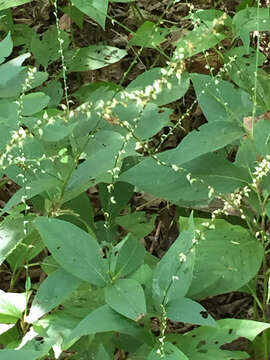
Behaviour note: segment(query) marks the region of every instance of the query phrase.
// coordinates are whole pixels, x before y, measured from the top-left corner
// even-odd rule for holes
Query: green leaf
[[[191,173],[193,178],[198,178],[210,186],[214,188],[217,193],[222,194],[227,194],[247,185],[252,182],[250,174],[247,170],[237,166],[226,158],[227,155],[224,151],[224,154],[220,153],[209,153],[201,156],[193,160],[188,163],[184,164],[184,168],[190,173]]]
[[[120,249],[117,255],[115,271],[116,276],[124,277],[135,271],[139,266],[143,263],[144,259],[145,250],[143,246],[135,237],[130,234],[128,234],[126,238],[120,243],[121,245]]]
[[[10,97],[14,97],[19,95],[24,81],[24,76],[26,73],[25,68],[24,68],[20,66],[15,66],[9,62],[7,62],[1,65],[0,66],[0,97],[6,98]],[[28,58],[31,55],[29,54]]]
[[[269,8],[252,7],[248,7],[236,13],[234,17],[232,22],[234,33],[242,39],[245,49],[248,51],[250,43],[250,31],[270,31],[270,17]]]
[[[161,109],[157,104],[149,103],[144,107],[142,114],[140,114],[140,118],[135,129],[134,130],[134,134],[143,141],[149,139],[160,131],[163,127],[171,125],[170,116],[172,113],[171,109],[167,109],[165,108]],[[132,127],[132,122],[131,125]]]
[[[13,47],[13,43],[12,41],[10,31],[5,38],[0,42],[0,64],[3,63],[6,58],[11,54]],[[0,8],[1,6],[1,0],[0,2]]]
[[[5,350],[0,350],[0,354],[1,360],[34,360],[39,359],[42,355],[40,352],[27,350],[14,350],[9,349]],[[24,1],[23,0],[19,2],[22,3],[28,2],[32,0]],[[14,3],[14,1],[11,2]],[[1,2],[0,4],[1,6]]]
[[[26,294],[24,293],[17,293],[5,292],[1,290],[0,291],[0,323],[8,324],[9,323],[16,323],[18,319],[20,319],[22,315],[26,308],[27,302]]]
[[[193,241],[195,237],[193,226],[193,220],[192,216],[189,220],[189,229],[182,232],[159,262],[154,272],[153,279],[153,285],[152,289],[153,295],[153,299],[157,309],[158,309],[160,304],[166,305],[169,301],[180,297],[184,297],[188,290],[192,281],[195,256],[194,242]]]
[[[23,236],[23,241],[19,242],[13,252],[8,256],[7,261],[14,272],[23,266],[28,262],[35,257],[44,249],[44,245],[39,234],[37,230],[29,232],[24,224],[22,231],[24,231]],[[24,222],[28,220],[27,218],[23,218]],[[26,230],[28,232],[25,234]]]
[[[149,355],[147,356],[147,360],[159,360],[162,358],[166,359],[167,360],[188,360],[188,359],[185,354],[181,351],[175,346],[171,343],[169,342],[165,342],[164,345],[163,350],[164,352],[163,357],[160,349],[153,349]]]
[[[133,46],[133,45],[151,48],[155,48],[161,43],[165,41],[167,35],[170,31],[169,29],[165,28],[158,27],[156,24],[150,21],[145,21],[137,30],[135,34],[132,37],[129,42],[129,45]]]
[[[128,318],[137,321],[140,317],[145,316],[146,312],[146,308],[145,297],[143,289],[141,285],[136,280],[130,279],[119,279],[111,286],[105,288],[105,298],[106,302],[112,309]]]
[[[107,305],[98,308],[92,312],[80,322],[70,335],[70,339],[78,338],[84,335],[107,332],[111,331],[118,332],[130,335],[136,337],[141,335],[143,331],[137,324],[114,311]]]
[[[65,203],[62,207],[62,209],[70,210],[75,213],[74,214],[75,216],[68,215],[64,215],[64,221],[66,218],[70,222],[77,226],[82,226],[82,224],[81,219],[87,227],[89,230],[89,227],[93,231],[95,227],[94,220],[94,210],[88,195],[86,193],[82,193],[77,197]],[[77,219],[78,215],[81,220]]]
[[[265,55],[262,53],[255,50],[257,49],[250,49],[248,54],[243,46],[233,48],[224,54],[224,60],[226,64],[226,70],[233,82],[252,96],[253,96],[252,88],[253,88],[255,72],[257,77],[256,91],[256,95],[257,101],[260,105],[264,105],[264,90],[261,83],[264,74],[263,70],[259,68],[266,60]],[[234,61],[230,60],[235,57]]]
[[[20,203],[24,200],[30,199],[35,196],[45,191],[58,186],[61,184],[59,180],[55,178],[51,177],[47,177],[46,179],[42,179],[36,180],[33,181],[28,183],[26,187],[24,188],[19,189],[11,198],[7,203],[0,213],[0,215],[4,214],[4,213],[9,211],[11,208]]]
[[[8,216],[1,222],[0,229],[0,239],[1,237],[0,246],[0,266],[4,261],[14,250],[25,237],[24,231],[25,231],[24,217],[22,216],[15,218]]]
[[[90,45],[90,46],[82,48],[76,50],[72,50],[66,53],[66,60],[69,72],[76,72],[81,71],[96,70],[117,62],[127,55],[127,50],[119,49],[115,47],[104,45]]]
[[[212,296],[236,290],[249,282],[257,273],[261,265],[263,254],[263,250],[261,244],[245,229],[240,226],[233,225],[221,219],[216,219],[214,223],[215,229],[208,229],[207,219],[196,219],[195,224],[196,228],[201,230],[205,236],[205,240],[200,240],[196,246],[196,251],[201,255],[196,258],[192,283],[187,296],[194,298],[202,298],[208,296]],[[181,225],[184,226],[184,221]]]
[[[37,217],[35,223],[40,233],[43,240],[58,263],[67,271],[77,277],[90,283],[101,287],[105,285],[107,281],[107,277],[105,269],[104,261],[102,258],[102,251],[97,242],[96,239],[71,223],[56,219],[44,217]]]
[[[133,194],[134,187],[128,183],[120,182],[116,182],[113,187],[109,192],[108,188],[109,184],[101,183],[99,185],[99,194],[103,210],[104,211],[110,214],[109,221],[114,223],[115,218],[127,204]],[[111,199],[115,200],[112,203]]]
[[[167,82],[171,85],[167,87],[167,83],[163,84],[161,80],[165,78],[163,73],[167,69],[159,68],[154,68],[147,71],[138,76],[127,86],[126,91],[133,92],[138,90],[141,91],[145,91],[146,87],[152,87],[155,92],[156,98],[151,99],[151,102],[157,104],[155,105],[161,106],[175,101],[179,99],[184,96],[187,91],[189,87],[189,73],[185,72],[181,74],[180,78],[175,74],[168,76],[166,75]],[[161,84],[155,87],[153,87],[155,84]],[[156,87],[159,89],[158,93]]]
[[[201,20],[199,25],[195,26],[193,30],[189,31],[187,35],[181,37],[178,41],[174,42],[174,46],[176,46],[172,60],[177,61],[187,58],[213,47],[221,41],[227,37],[224,32],[215,29],[215,25],[220,21],[224,23],[224,20],[218,20],[224,15],[220,14],[222,15],[210,21],[202,22]],[[225,18],[228,16],[224,13]]]
[[[75,123],[70,123],[66,122],[62,119],[59,117],[54,117],[52,123],[49,122],[45,124],[46,125],[42,127],[41,137],[43,141],[44,140],[50,142],[58,142],[71,134],[77,124]]]
[[[261,119],[254,127],[254,141],[256,148],[257,152],[257,156],[259,155],[264,158],[268,155],[270,154],[270,124],[269,120],[265,120]]]
[[[33,0],[0,0],[0,11],[7,9],[25,4],[30,2]]]
[[[155,226],[155,223],[156,215],[154,215],[147,217],[146,216],[145,212],[138,211],[138,212],[131,213],[126,215],[120,216],[116,218],[116,223],[124,228],[134,235],[138,238],[143,238],[151,232],[152,232]]]
[[[181,322],[200,325],[211,326],[217,326],[215,321],[212,316],[207,313],[203,306],[196,302],[185,297],[180,298],[172,300],[167,304],[165,308],[166,312],[166,316],[171,320]]]
[[[208,122],[225,121],[230,120],[241,125],[242,121],[242,118],[252,114],[253,104],[250,99],[249,94],[241,89],[235,87],[232,83],[206,75],[198,74],[192,74],[191,78],[198,100],[199,104],[203,111],[208,121]]]
[[[236,140],[240,139],[244,134],[243,129],[239,126],[227,121],[217,121],[219,122],[208,123],[201,126],[198,131],[193,131],[187,135],[175,149],[171,151],[168,160],[171,164],[181,165],[198,157],[204,154],[215,151],[224,147],[227,145],[232,143]],[[211,133],[211,141],[208,140]]]
[[[60,48],[58,31],[55,25],[42,34],[42,39],[40,40],[38,36],[32,38],[31,45],[31,50],[37,62],[45,68],[53,62],[60,58],[60,51],[59,53]],[[67,33],[59,28],[60,33],[60,37],[63,41],[62,45],[62,49],[65,50],[69,47],[69,37]]]
[[[236,338],[243,337],[248,339],[252,342],[259,334],[265,330],[270,328],[270,324],[268,323],[261,322],[257,321],[241,319],[223,319],[218,321],[218,323],[219,327],[225,330],[229,330],[232,329],[232,333],[230,330],[230,335]]]
[[[152,158],[147,158],[120,175],[119,180],[128,182],[136,186],[140,190],[160,198],[164,198],[173,201],[174,203],[181,202],[197,204],[208,202],[208,189],[206,185],[198,181],[191,183],[187,179],[187,172],[183,171],[174,171],[170,166],[160,165]],[[167,160],[172,150],[163,153],[160,155],[166,155]]]
[[[29,324],[34,322],[45,314],[52,310],[57,306],[73,291],[80,285],[81,281],[69,273],[62,269],[58,269],[51,274],[43,281],[38,289],[31,306],[29,314],[26,320]]]
[[[194,329],[184,335],[168,335],[169,340],[173,342],[192,360],[214,360],[247,359],[249,355],[245,352],[239,351],[222,350],[222,345],[230,343],[239,338],[243,337],[253,341],[257,335],[269,327],[269,324],[249,320],[231,319],[217,320],[218,328],[209,327],[205,326]]]
[[[42,88],[42,91],[47,95],[50,97],[50,102],[49,100],[48,107],[50,107],[57,108],[63,96],[63,91],[62,86],[60,82],[56,80],[53,80],[46,83],[45,87]]]
[[[90,17],[103,27],[103,30],[105,27],[105,23],[107,12],[108,4],[108,0],[90,0],[86,1],[82,0],[72,0],[72,4],[78,8],[81,11]]]
[[[86,161],[80,164],[76,170],[73,173],[67,185],[63,201],[65,202],[77,196],[89,188],[91,184],[93,184],[97,181],[96,178],[104,174],[107,174],[108,170],[112,170],[115,165],[115,158],[119,153],[123,144],[123,137],[119,133],[112,131],[99,131],[89,143],[89,147],[85,149],[85,153],[88,154]],[[109,179],[110,182],[111,175]]]
[[[22,103],[22,115],[27,116],[33,115],[34,114],[40,111],[45,108],[48,104],[50,100],[49,96],[48,96],[41,92],[36,92],[34,93],[28,94],[23,96]]]

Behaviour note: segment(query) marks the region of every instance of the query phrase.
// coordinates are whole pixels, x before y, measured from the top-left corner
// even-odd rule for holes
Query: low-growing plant
[[[73,95],[80,103],[77,107],[71,102],[67,79],[70,73],[99,69],[119,61],[127,54],[127,50],[99,44],[77,49],[70,45],[70,38],[59,26],[57,1],[53,8],[57,24],[41,35],[34,34],[32,40],[25,38],[24,47],[34,54],[34,65],[22,66],[31,55],[27,51],[10,61],[17,30],[4,21],[4,30],[9,31],[0,43],[0,146],[1,176],[12,181],[18,189],[1,210],[0,245],[0,264],[8,266],[12,274],[8,293],[0,290],[0,359],[29,360],[58,358],[69,359],[113,359],[116,348],[120,358],[156,360],[161,359],[246,359],[250,355],[245,351],[233,351],[223,346],[241,337],[248,339],[255,359],[267,359],[269,355],[269,273],[268,266],[270,205],[269,74],[261,67],[267,58],[259,48],[261,32],[269,30],[270,16],[269,9],[245,3],[232,18],[225,12],[215,9],[196,11],[191,4],[187,20],[192,25],[185,35],[174,41],[171,57],[163,51],[162,45],[172,30],[162,27],[162,16],[157,23],[146,20],[130,38],[127,47],[153,48],[167,61],[167,65],[148,69],[124,87],[107,82],[100,82],[82,87]],[[145,212],[132,212],[128,205],[133,193],[141,191],[177,205],[180,234],[161,260],[147,252],[140,240],[154,230],[155,216],[147,220]],[[253,318],[216,320],[197,300],[233,291],[252,293],[254,300]],[[180,128],[197,102],[208,122],[188,133],[174,149],[162,151],[162,146],[174,131]],[[84,12],[105,28],[108,1],[73,1],[73,7],[65,9],[79,25]],[[191,80],[197,99],[175,122],[171,121],[172,109],[167,105],[184,97],[190,87]],[[97,220],[86,190],[95,185],[98,189],[103,216]],[[207,74],[189,72],[189,59],[202,52]],[[31,1],[0,1],[0,13],[7,21],[11,16],[10,8]],[[47,276],[38,286],[31,278],[31,268],[39,264]],[[193,324],[192,329],[181,335],[171,332],[173,322]],[[48,66],[60,60],[61,70],[54,79],[48,80]],[[25,288],[20,292],[15,292],[18,279],[25,272]],[[166,127],[157,146],[152,146],[151,139]],[[211,65],[211,50],[221,64],[218,70]],[[250,31],[257,36],[255,47],[250,45]],[[119,236],[118,225],[127,230],[127,235]],[[174,2],[168,2],[167,11]]]

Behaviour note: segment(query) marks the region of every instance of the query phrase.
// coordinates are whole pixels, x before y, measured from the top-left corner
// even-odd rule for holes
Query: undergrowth
[[[67,359],[192,359],[268,359],[270,351],[269,275],[270,159],[270,82],[268,69],[270,12],[268,2],[243,0],[230,11],[225,7],[201,9],[185,1],[167,1],[161,14],[152,21],[146,19],[139,2],[125,1],[127,14],[139,14],[139,24],[135,32],[117,20],[108,1],[73,0],[71,4],[52,2],[54,24],[41,34],[34,31],[31,27],[13,22],[15,7],[31,1],[0,1],[1,32],[0,53],[0,155],[2,188],[13,187],[12,195],[3,205],[1,212],[0,243],[0,270],[3,276],[8,274],[8,287],[0,292],[0,358],[4,360]],[[146,250],[143,241],[155,228],[156,215],[131,209],[131,200],[137,193],[150,194],[150,202],[158,198],[177,209],[174,217],[180,234],[161,258]],[[246,318],[215,319],[200,302],[206,298],[235,291],[250,294],[254,300],[253,307]],[[108,20],[129,34],[124,48],[98,43],[77,49],[72,25],[82,29],[83,20],[95,21],[96,29],[106,29]],[[72,79],[80,82],[81,76],[122,62],[131,53],[132,58],[118,82],[98,81],[81,85],[72,93]],[[146,51],[156,55],[136,78],[128,82],[129,73],[141,62]],[[187,12],[181,24],[170,22],[166,16],[180,5]],[[91,191],[97,191],[100,210],[97,215],[90,200]],[[246,347],[234,349],[227,345],[241,338],[247,338]],[[190,123],[195,110],[204,119],[196,129]],[[170,148],[165,145],[180,130],[181,140]],[[188,331],[180,332],[181,324],[192,324]],[[34,278],[32,269],[38,269],[39,279]]]

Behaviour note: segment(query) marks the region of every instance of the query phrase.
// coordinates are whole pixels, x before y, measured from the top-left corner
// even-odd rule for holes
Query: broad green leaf
[[[93,184],[97,182],[96,178],[104,174],[108,174],[108,170],[112,170],[115,165],[115,158],[119,153],[123,144],[123,137],[119,133],[112,131],[99,131],[95,137],[90,140],[88,148],[85,149],[85,153],[88,154],[87,159],[82,163],[78,167],[73,173],[67,185],[63,201],[65,202],[77,196],[89,188]]]
[[[208,122],[225,121],[231,120],[241,125],[243,117],[248,116],[252,114],[253,104],[250,99],[249,94],[241,89],[237,88],[230,82],[206,75],[198,74],[191,74],[191,78],[199,104],[205,115]]]
[[[42,131],[40,135],[42,140],[44,140],[50,142],[58,142],[71,134],[77,124],[75,123],[70,123],[66,122],[62,119],[59,117],[54,117],[52,122],[49,122],[41,128]]]
[[[47,82],[45,86],[41,89],[43,92],[44,93],[50,97],[50,100],[48,104],[48,107],[52,107],[57,108],[63,96],[63,90],[60,81],[54,80]]]
[[[132,273],[129,277],[131,279],[137,280],[141,285],[149,286],[152,281],[153,274],[153,270],[151,268],[148,264],[142,264],[136,271]]]
[[[25,46],[25,49],[30,49],[32,38],[38,36],[35,30],[27,24],[25,23],[16,23],[12,28],[12,38],[14,46],[15,47],[23,45]]]
[[[207,153],[215,151],[224,147],[227,145],[232,143],[236,140],[240,139],[244,134],[243,130],[240,126],[227,121],[217,121],[219,122],[208,123],[201,126],[198,131],[193,131],[186,136],[177,147],[177,148],[171,151],[168,160],[171,164],[181,165],[198,157]],[[209,136],[211,136],[211,141],[209,141]]]
[[[204,307],[198,303],[192,300],[185,297],[180,298],[172,300],[167,304],[165,308],[166,312],[166,316],[171,320],[179,322],[201,325],[210,326],[217,326],[215,321],[212,316],[208,314]]]
[[[256,74],[256,95],[257,101],[262,107],[265,103],[264,98],[265,97],[264,90],[262,86],[261,82],[263,78],[264,71],[259,68],[266,60],[265,55],[262,53],[255,50],[257,49],[250,49],[248,55],[246,50],[243,46],[239,46],[232,49],[225,53],[224,58],[226,65],[227,63],[226,70],[233,82],[252,96],[254,95],[252,89],[254,84],[255,78],[255,72]],[[234,62],[231,58],[235,58]]]
[[[51,177],[49,177],[45,179],[34,180],[33,182],[28,183],[26,187],[24,188],[19,189],[11,198],[7,203],[0,213],[0,215],[4,214],[4,213],[9,211],[11,208],[20,203],[24,200],[30,199],[35,196],[51,188],[59,186],[61,184],[60,181],[55,178]]]
[[[120,182],[116,182],[111,190],[109,192],[109,184],[101,183],[98,185],[99,190],[99,194],[103,210],[104,211],[110,214],[109,219],[110,222],[114,222],[116,216],[118,216],[123,208],[126,206],[133,194],[134,187],[128,183]]]
[[[19,126],[18,121],[18,106],[13,102],[11,102],[3,98],[0,102],[0,130],[1,134],[0,141],[0,152],[6,155],[2,155],[2,162],[3,166],[9,166],[10,162],[7,158],[7,151],[6,149],[8,145],[12,140],[13,133],[18,131]]]
[[[25,293],[17,293],[5,292],[1,290],[0,291],[0,323],[16,323],[17,320],[21,318],[23,312],[25,311],[27,303],[27,298]]]
[[[93,311],[101,306],[105,304],[104,288],[100,288],[92,289],[87,282],[82,282],[80,286],[74,291],[70,295],[64,302],[62,302],[66,316],[73,316],[79,319],[78,321],[80,321],[90,314],[89,313]]]
[[[195,250],[201,255],[196,258],[191,286],[188,292],[188,296],[194,298],[202,298],[207,296],[211,296],[237,290],[250,281],[257,273],[261,265],[263,254],[263,250],[261,244],[245,229],[240,226],[233,225],[221,219],[215,220],[215,229],[208,229],[208,224],[207,219],[195,219],[195,226],[203,232],[205,239],[199,240]],[[184,218],[181,224],[185,229]]]
[[[119,279],[111,286],[105,288],[105,298],[106,302],[112,309],[130,319],[137,321],[141,317],[145,316],[146,312],[146,308],[145,297],[143,289],[139,282],[135,280],[131,279]]]
[[[248,339],[252,342],[255,338],[255,337],[265,330],[270,328],[270,324],[268,323],[250,320],[240,319],[223,319],[218,321],[218,323],[219,327],[225,330],[230,330],[230,329],[234,330],[229,334],[235,337],[243,337]]]
[[[170,31],[168,28],[163,28],[159,27],[154,23],[150,21],[145,21],[137,30],[136,32],[129,41],[129,45],[133,46],[133,45],[151,48],[155,48],[159,45],[166,40],[166,37]]]
[[[184,335],[168,335],[169,340],[175,343],[190,359],[195,360],[216,360],[247,359],[249,355],[245,352],[239,351],[222,350],[222,345],[230,343],[239,338],[243,337],[253,341],[257,335],[269,327],[269,324],[250,320],[230,319],[217,320],[218,328],[216,328],[205,326],[194,329]]]
[[[52,310],[57,306],[62,303],[65,298],[74,290],[80,285],[80,280],[64,270],[60,268],[61,269],[56,270],[43,281],[38,289],[31,306],[29,314],[26,320],[28,323],[32,323],[45,314]]]
[[[90,46],[74,50],[69,51],[66,55],[66,60],[69,72],[76,72],[81,71],[96,70],[117,62],[127,55],[126,50],[116,48],[111,46],[105,45],[90,45]]]
[[[248,183],[252,182],[250,174],[247,170],[237,166],[226,158],[227,154],[225,153],[209,153],[201,156],[185,164],[184,163],[184,167],[194,178],[198,178],[208,185],[215,189],[216,192],[220,194],[224,194],[232,192],[239,188],[246,186]]]
[[[41,359],[39,358],[43,355],[41,353],[37,351],[23,350],[17,350],[8,349],[4,350],[0,350],[0,356],[1,360],[32,360]],[[24,3],[27,2],[32,1],[30,0],[26,1],[24,1]],[[20,1],[23,2],[23,1],[24,0]],[[14,1],[11,2],[14,3]],[[1,6],[1,2],[0,4]]]
[[[18,244],[12,253],[7,257],[7,261],[14,272],[15,271],[23,266],[28,262],[35,257],[44,249],[44,245],[39,234],[37,230],[29,232],[27,229],[26,225],[24,225],[22,231],[24,230],[23,241],[18,243]],[[28,220],[27,218],[23,218],[24,222]]]
[[[119,180],[128,182],[136,186],[140,190],[160,198],[164,198],[172,201],[176,203],[181,201],[187,204],[196,204],[205,203],[208,199],[208,186],[198,181],[191,183],[187,179],[187,171],[175,171],[169,166],[159,165],[153,158],[146,158],[137,165],[122,173]],[[171,151],[166,151],[160,155],[166,155],[167,159],[169,158]]]
[[[122,87],[114,83],[110,82],[101,81],[97,81],[92,83],[83,85],[75,92],[72,95],[82,104],[88,101],[91,96],[91,100],[96,91],[101,90],[102,90],[103,95],[101,100],[106,101],[108,95],[108,100],[112,99],[113,95],[113,91],[114,92],[122,90]],[[99,97],[98,95],[97,101],[99,101]],[[106,99],[104,97],[105,93],[106,95]]]
[[[58,263],[68,272],[81,279],[98,286],[104,286],[107,281],[107,277],[105,269],[104,261],[102,257],[102,251],[95,238],[88,234],[84,231],[72,224],[61,220],[44,217],[37,217],[35,223],[37,228],[40,233],[43,240]]]
[[[142,140],[147,140],[158,133],[163,127],[171,125],[170,116],[172,113],[171,109],[163,108],[162,110],[157,104],[149,103],[144,107],[142,114],[139,114],[140,118],[134,131],[135,136],[136,136]]]
[[[165,342],[162,351],[160,348],[156,349],[153,349],[146,359],[149,360],[159,360],[163,358],[167,360],[189,360],[185,354],[170,342]],[[163,354],[162,352],[163,350]]]
[[[255,167],[257,163],[257,150],[254,143],[254,140],[249,137],[248,137],[241,141],[241,142],[236,155],[236,159],[234,163],[236,165],[239,167],[244,167],[248,169],[251,173],[255,171]]]
[[[145,92],[147,87],[151,88],[155,93],[156,97],[151,99],[151,102],[157,104],[155,105],[161,106],[175,101],[179,99],[184,96],[187,91],[189,87],[189,73],[185,72],[181,74],[180,78],[175,75],[177,74],[169,75],[171,76],[164,75],[164,70],[166,73],[166,68],[154,68],[147,71],[138,76],[127,86],[126,91],[130,92],[139,91]],[[167,82],[163,83],[165,77]],[[167,84],[171,84],[168,87]]]
[[[136,99],[139,96],[134,93],[131,92],[130,96],[135,99],[131,100],[125,100],[122,105],[123,100],[121,100],[122,96],[127,96],[126,92],[120,92],[116,95],[116,99],[120,101],[121,103],[116,106],[113,113],[116,118],[121,122],[126,121],[133,130],[134,136],[142,141],[148,140],[149,139],[160,131],[163,127],[171,125],[170,118],[171,113],[172,115],[172,110],[167,108],[160,109],[158,105],[152,102],[145,104],[142,102],[138,103]],[[133,122],[136,118],[136,123]]]
[[[15,324],[0,324],[0,340],[2,344],[2,339],[1,335],[7,332],[15,326]]]
[[[13,43],[11,38],[10,31],[5,38],[0,42],[0,64],[3,63],[6,58],[11,54],[13,47]],[[0,8],[1,6],[1,0],[0,2]]]
[[[187,35],[181,37],[178,41],[174,42],[174,46],[176,46],[173,57],[173,61],[181,60],[192,56],[213,47],[221,41],[227,37],[223,32],[218,30],[214,28],[216,23],[220,20],[214,18],[213,21],[204,22],[200,22],[201,25],[195,26],[193,30],[189,31]],[[227,16],[226,14],[223,15]]]
[[[159,262],[154,272],[153,279],[153,286],[152,288],[154,304],[158,310],[161,303],[165,307],[169,301],[185,296],[190,286],[192,280],[195,257],[194,239],[195,237],[193,226],[193,220],[192,216],[189,220],[189,230],[183,231],[171,246],[167,252]]]
[[[7,9],[25,4],[30,2],[33,0],[0,0],[0,11]]]
[[[36,93],[31,93],[24,96],[23,95],[22,106],[22,115],[27,116],[29,116],[34,114],[40,111],[47,106],[50,100],[48,96],[41,92],[34,92]]]
[[[7,62],[1,65],[0,66],[0,97],[6,98],[18,96],[20,93],[25,76],[26,72],[24,67],[18,66],[13,65],[15,64],[10,64],[10,62]]]
[[[19,346],[21,339],[21,335],[16,325],[14,324],[0,324],[0,334],[1,332],[0,338],[1,344],[2,344],[4,348],[13,348],[13,349]]]
[[[77,197],[65,203],[62,207],[62,209],[70,210],[74,212],[74,216],[66,215],[63,216],[64,220],[68,218],[68,221],[73,223],[73,224],[81,227],[82,225],[82,221],[83,221],[85,225],[93,231],[95,227],[94,220],[94,210],[88,195],[86,193],[82,193]],[[78,215],[80,220],[77,219]]]
[[[114,311],[107,305],[98,308],[92,312],[79,323],[77,327],[73,330],[70,336],[70,339],[78,338],[84,335],[88,335],[97,333],[110,332],[108,331],[118,332],[130,335],[136,337],[141,336],[143,330],[137,324]]]
[[[24,60],[28,58],[32,54],[28,53],[20,56],[1,65],[0,66],[0,97],[7,98],[11,98],[18,97],[21,91],[22,91],[22,87],[26,80],[27,74],[27,68],[21,66]],[[46,72],[37,72],[33,74],[33,77],[29,83],[29,87],[28,90],[32,89],[42,84],[47,79],[48,75]]]
[[[115,272],[116,276],[124,277],[133,272],[143,263],[144,259],[145,250],[142,244],[133,236],[130,233],[122,242],[121,246],[118,252],[116,260]]]
[[[53,62],[60,58],[60,51],[59,53],[60,48],[58,31],[56,26],[52,26],[52,27],[42,34],[42,39],[40,40],[37,36],[32,38],[31,45],[31,50],[37,62],[46,68]],[[59,28],[62,45],[62,49],[65,50],[69,47],[69,38],[68,34],[64,31]]]
[[[257,156],[259,155],[264,158],[268,155],[270,154],[270,124],[269,120],[265,120],[261,119],[254,127],[254,141],[256,148],[257,152]]]
[[[138,238],[143,238],[151,232],[152,232],[155,227],[155,223],[156,215],[152,215],[148,217],[147,218],[145,212],[139,211],[137,212],[136,212],[117,217],[116,219],[116,223],[124,228]]]
[[[112,359],[105,349],[103,345],[101,344],[98,351],[96,358],[96,360],[110,360]]]
[[[108,4],[108,0],[90,0],[86,1],[82,0],[72,0],[72,4],[78,8],[81,11],[90,17],[103,27],[103,30],[105,27],[105,23],[107,12]]]
[[[232,22],[234,33],[242,39],[245,49],[248,51],[250,43],[250,31],[270,31],[270,17],[269,8],[263,8],[257,7],[248,7],[236,13],[234,17]]]
[[[46,346],[52,347],[52,345],[57,344],[63,350],[67,349],[72,345],[74,341],[68,339],[73,329],[77,326],[81,319],[75,316],[70,313],[66,313],[65,309],[56,311],[49,315],[45,315],[42,319],[40,319],[34,323],[33,328],[44,340],[44,344],[35,341],[35,337],[31,342],[25,344],[33,350],[33,346],[41,350],[46,350]]]
[[[2,222],[0,226],[0,264],[2,264],[6,258],[10,255],[19,244],[23,240],[25,236],[24,232],[25,228],[24,220],[25,220],[23,216],[16,218],[11,217],[7,216]]]

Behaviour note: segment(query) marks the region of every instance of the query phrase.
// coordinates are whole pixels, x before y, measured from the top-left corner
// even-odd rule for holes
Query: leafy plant
[[[68,77],[71,73],[101,69],[122,59],[128,51],[100,43],[77,49],[70,42],[69,35],[59,28],[57,1],[53,3],[56,25],[25,43],[34,55],[34,64],[42,69],[23,64],[32,54],[24,53],[12,59],[14,28],[9,31],[0,43],[0,146],[1,176],[9,179],[19,188],[2,208],[0,232],[0,264],[6,264],[12,271],[9,292],[0,291],[0,359],[33,359],[66,358],[70,353],[73,359],[112,359],[116,348],[129,353],[130,359],[244,359],[250,355],[245,351],[232,351],[223,346],[241,337],[253,342],[254,358],[267,359],[269,351],[269,274],[268,267],[270,202],[269,172],[270,168],[269,74],[261,67],[266,58],[259,50],[260,32],[269,28],[269,9],[256,7],[240,8],[232,18],[224,12],[215,9],[196,11],[191,4],[188,19],[192,25],[185,35],[174,41],[171,57],[164,53],[162,45],[170,31],[161,26],[162,17],[157,23],[146,20],[133,35],[127,45],[153,49],[168,60],[166,65],[148,69],[126,86],[100,82],[77,92],[77,99],[86,100],[73,106],[68,89]],[[146,251],[141,240],[155,228],[155,218],[142,211],[134,212],[129,205],[133,192],[145,192],[175,204],[182,215],[177,220],[181,233],[160,260]],[[247,291],[254,296],[254,320],[226,319],[216,321],[198,300],[233,291]],[[198,103],[207,121],[196,130],[188,132],[175,148],[162,151],[165,142],[190,113],[195,103],[173,123],[171,103],[183,98],[190,88],[192,83]],[[73,1],[72,5],[104,27],[107,15],[108,1]],[[188,72],[188,60],[203,51],[208,74]],[[102,215],[97,219],[86,191],[96,185],[98,189]],[[200,325],[184,334],[171,334],[169,330],[170,321]],[[47,276],[39,286],[31,281],[31,268],[38,263]],[[214,49],[222,65],[217,72],[208,62],[210,49]],[[0,10],[5,11],[28,1],[0,2]],[[61,71],[48,81],[51,65],[61,62]],[[25,291],[14,292],[18,280],[25,271]],[[168,130],[155,147],[150,141],[165,128]],[[251,47],[249,31],[257,31],[257,47]],[[262,297],[256,286],[262,283]],[[119,234],[118,225],[127,232]],[[241,46],[233,46],[235,38]],[[262,350],[262,355],[258,353],[258,343]],[[208,212],[203,218],[200,210]],[[224,46],[224,39],[231,45]]]

